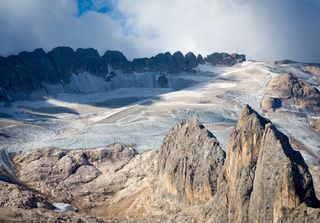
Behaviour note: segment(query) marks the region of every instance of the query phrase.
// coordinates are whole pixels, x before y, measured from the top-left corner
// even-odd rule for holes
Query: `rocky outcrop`
[[[308,72],[315,77],[315,78],[318,82],[320,85],[320,64],[307,64],[309,65],[305,65],[304,70]]]
[[[53,65],[59,74],[60,79],[64,81],[68,82],[69,80],[70,75],[74,72],[72,68],[75,61],[75,53],[73,49],[69,47],[57,47],[53,49],[47,54],[51,61]]]
[[[291,74],[282,74],[271,79],[267,85],[265,89],[265,94],[262,100],[261,105],[263,109],[276,109],[280,107],[296,110],[294,109],[298,109],[301,111],[308,112],[306,111],[316,112],[320,111],[320,93],[318,89],[310,84],[304,81],[298,80],[298,78]]]
[[[107,67],[109,66],[113,69],[111,70],[119,70],[126,73],[130,73],[133,71],[132,67],[132,63],[129,61],[127,59],[121,52],[117,51],[109,51],[109,50],[105,52],[105,53],[101,58],[102,62],[106,68]]]
[[[205,203],[213,197],[217,189],[217,181],[218,175],[223,165],[225,157],[224,151],[220,148],[219,143],[212,133],[205,129],[203,125],[196,120],[192,120],[190,121],[182,121],[172,128],[164,139],[158,155],[158,172],[160,180],[170,194],[176,196],[179,201],[183,201],[192,204],[198,204]]]
[[[0,207],[3,208],[19,208],[24,209],[43,208],[51,210],[54,210],[55,208],[49,201],[37,193],[15,184],[0,184]]]
[[[52,83],[56,83],[58,78],[58,73],[57,73],[55,68],[49,59],[49,58],[43,49],[37,49],[32,52],[21,52],[18,56],[24,64],[25,68],[29,70],[29,72],[33,74],[31,75],[33,76],[41,82]]]
[[[205,61],[212,64],[213,65],[224,65],[231,66],[239,62],[242,62],[246,60],[246,59],[245,55],[241,54],[230,54],[232,55],[225,53],[215,53],[208,55],[205,59]]]
[[[228,146],[228,153],[224,168],[219,177],[216,194],[213,199],[208,215],[211,222],[276,222],[284,216],[284,210],[290,211],[296,208],[301,204],[305,204],[310,207],[319,207],[319,202],[316,197],[311,176],[305,163],[300,153],[291,148],[288,138],[276,129],[269,120],[261,117],[249,106],[245,106],[242,111],[236,126],[231,134]]]
[[[203,58],[201,54],[200,54],[197,56],[197,60],[198,64],[205,64],[205,60]]]
[[[107,71],[103,65],[100,60],[100,56],[97,50],[92,48],[88,48],[86,49],[82,48],[78,48],[75,52],[75,58],[73,68],[73,72],[75,73],[79,73],[88,72],[94,74],[100,75],[107,72]]]
[[[196,57],[192,52],[188,52],[185,56],[185,57],[187,68],[196,68],[194,67],[198,66],[198,62]]]
[[[319,134],[320,134],[320,117],[308,117],[307,120],[309,127],[314,131]]]

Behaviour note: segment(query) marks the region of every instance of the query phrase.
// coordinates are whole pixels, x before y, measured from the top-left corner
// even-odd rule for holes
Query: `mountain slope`
[[[148,222],[152,221],[171,222],[181,221],[188,222],[289,222],[296,217],[302,221],[315,222],[320,213],[319,202],[315,195],[312,177],[300,153],[292,149],[287,137],[276,128],[269,120],[262,117],[247,104],[242,110],[239,119],[230,136],[226,158],[215,137],[196,120],[182,121],[175,125],[166,136],[159,152],[153,151],[140,154],[130,147],[116,144],[106,148],[68,151],[57,149],[45,149],[11,154],[11,159],[15,169],[15,174],[23,186],[27,185],[26,190],[38,191],[52,203],[59,202],[67,202],[78,208],[80,213],[109,220],[124,222]],[[8,206],[8,200],[0,202],[2,208],[9,211],[16,206]],[[46,217],[51,211],[45,210],[39,220]],[[4,198],[12,192],[3,189]],[[37,211],[39,207],[36,209],[24,210],[28,213]]]

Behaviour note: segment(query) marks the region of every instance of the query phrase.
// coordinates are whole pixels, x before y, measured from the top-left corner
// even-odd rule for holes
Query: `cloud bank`
[[[235,52],[248,54],[248,58],[260,60],[289,59],[311,62],[320,62],[320,0],[160,0],[54,0],[2,0],[0,10],[0,54],[5,55],[14,54],[24,50],[32,50],[40,47],[50,51],[54,46],[66,45],[74,48],[83,47],[94,47],[101,53],[108,49],[120,50],[126,54],[129,58],[153,55],[160,52],[180,50],[185,53],[189,51],[206,55],[215,51],[231,53]]]

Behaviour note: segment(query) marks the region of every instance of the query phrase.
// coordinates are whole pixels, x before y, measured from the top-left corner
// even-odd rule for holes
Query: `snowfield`
[[[117,142],[129,144],[135,144],[140,151],[158,149],[166,132],[180,119],[198,118],[217,137],[223,149],[225,149],[231,131],[244,104],[249,104],[261,114],[260,102],[264,93],[264,87],[272,77],[285,72],[291,72],[302,79],[315,83],[313,79],[299,68],[299,64],[295,65],[281,65],[276,66],[259,62],[252,62],[248,61],[231,67],[213,66],[207,64],[197,66],[197,73],[166,74],[169,84],[165,87],[158,86],[156,81],[161,73],[125,74],[117,75],[108,85],[99,77],[86,73],[73,76],[69,87],[70,93],[62,93],[58,86],[47,86],[53,96],[41,101],[20,101],[9,104],[1,103],[0,108],[0,148],[5,148],[9,151],[27,150],[48,147],[58,147],[67,149],[88,148],[103,146]],[[310,152],[303,152],[304,156],[310,160],[319,155],[320,137],[309,129],[304,119],[293,114],[281,113],[263,114],[273,121],[281,130],[300,141],[305,145]]]

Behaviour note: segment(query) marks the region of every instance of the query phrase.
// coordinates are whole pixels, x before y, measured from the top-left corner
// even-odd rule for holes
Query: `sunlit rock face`
[[[160,180],[164,185],[168,192],[176,196],[178,200],[186,202],[190,204],[198,204],[205,203],[213,197],[217,189],[217,181],[218,175],[223,165],[225,157],[225,152],[221,149],[217,140],[204,126],[194,119],[189,121],[182,121],[172,128],[165,138],[159,152],[158,163],[158,171]]]
[[[300,205],[304,203],[310,207],[319,207],[319,202],[316,197],[311,176],[305,163],[300,153],[292,149],[286,136],[279,131],[270,121],[262,117],[258,114],[249,106],[245,106],[242,111],[236,126],[231,134],[228,146],[227,157],[224,168],[218,179],[218,190],[212,201],[212,215],[211,220],[214,222],[276,222],[284,216],[283,210],[292,210]]]

